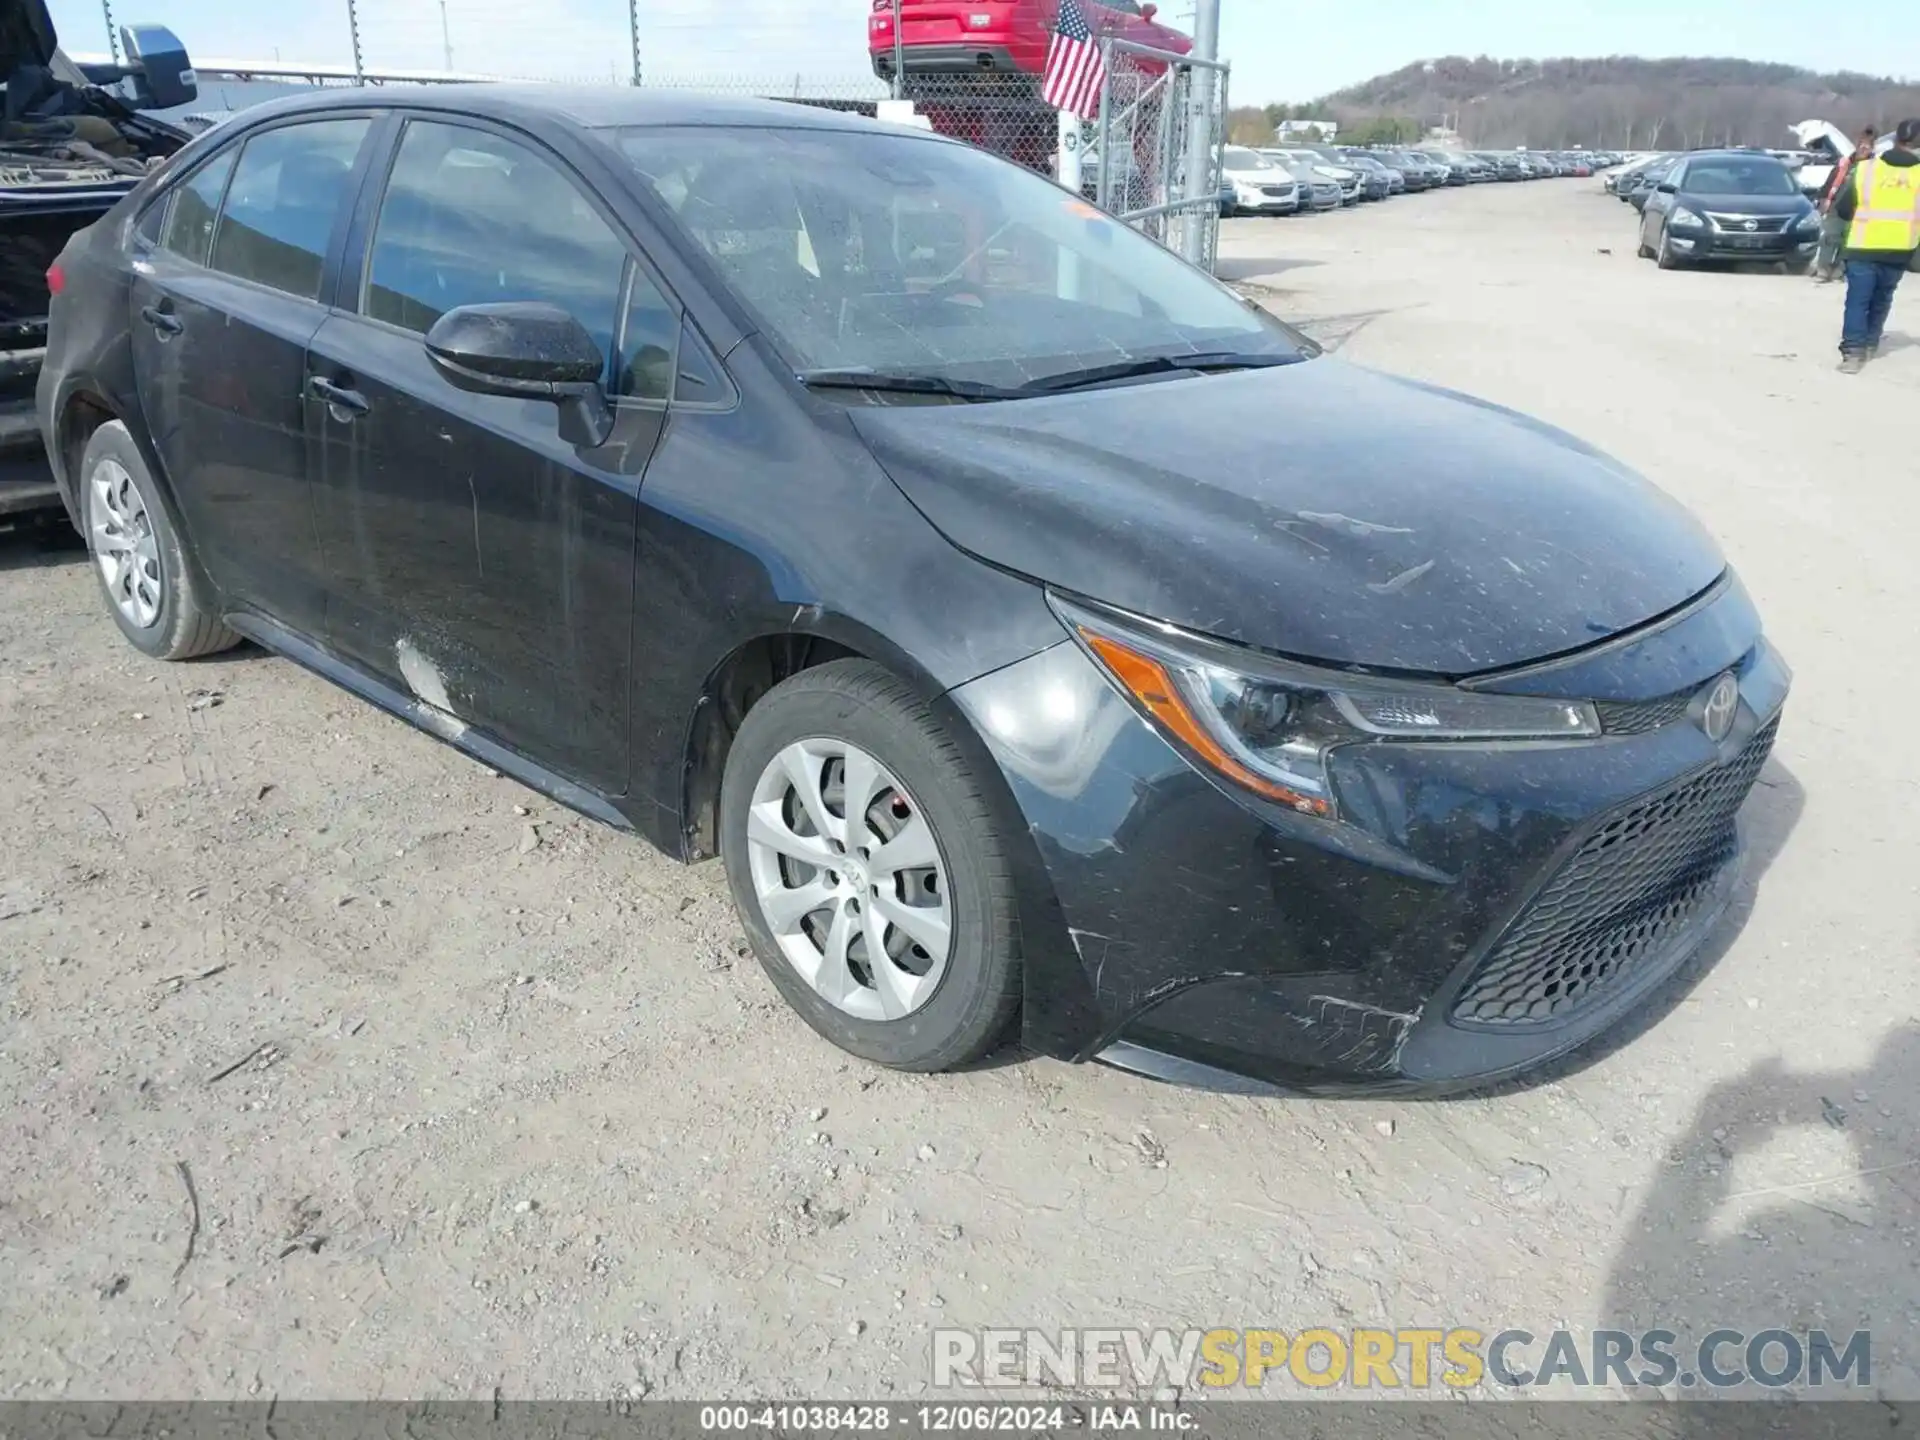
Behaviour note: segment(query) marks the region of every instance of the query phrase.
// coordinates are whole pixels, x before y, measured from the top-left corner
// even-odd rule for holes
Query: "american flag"
[[[1098,117],[1101,92],[1105,82],[1105,66],[1100,46],[1078,0],[1059,0],[1058,14],[1049,47],[1041,96],[1047,105],[1087,120]]]

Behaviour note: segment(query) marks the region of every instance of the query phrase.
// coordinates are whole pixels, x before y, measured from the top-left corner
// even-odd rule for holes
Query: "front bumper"
[[[1675,252],[1685,259],[1769,261],[1811,259],[1817,251],[1820,237],[1818,231],[1807,232],[1793,231],[1757,234],[1747,234],[1739,231],[1705,230],[1685,231],[1670,227],[1669,234]]]
[[[1446,1091],[1515,1075],[1586,1044],[1642,1009],[1708,938],[1739,875],[1734,816],[1765,761],[1790,678],[1735,580],[1665,624],[1492,689],[1614,698],[1607,735],[1575,744],[1366,743],[1337,750],[1331,769],[1343,817],[1337,825],[1280,810],[1204,774],[1139,717],[1076,646],[1068,642],[953,692],[998,762],[1036,848],[1044,894],[1024,900],[1027,1044],[1046,1053],[1189,1076],[1193,1065],[1293,1090]],[[1686,714],[1686,702],[1724,670],[1738,674],[1741,702],[1733,731],[1717,746]]]
[[[34,392],[44,361],[45,349],[37,345],[0,349],[0,519],[63,507],[44,452]]]
[[[1246,214],[1280,215],[1293,213],[1301,207],[1302,199],[1296,190],[1283,196],[1272,196],[1254,192],[1236,192],[1233,204],[1237,210]]]

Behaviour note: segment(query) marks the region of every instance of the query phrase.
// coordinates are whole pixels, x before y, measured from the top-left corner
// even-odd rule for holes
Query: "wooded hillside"
[[[1448,57],[1416,63],[1302,105],[1268,105],[1271,119],[1326,117],[1351,125],[1390,119],[1422,130],[1435,125],[1458,130],[1470,146],[1681,148],[1715,144],[1790,145],[1789,124],[1811,118],[1828,119],[1849,132],[1868,122],[1885,129],[1909,116],[1920,116],[1920,84],[1854,73],[1819,74],[1790,66],[1724,58],[1499,60],[1490,58]]]

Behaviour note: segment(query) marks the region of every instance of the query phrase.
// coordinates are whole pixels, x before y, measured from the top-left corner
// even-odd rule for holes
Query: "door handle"
[[[355,390],[341,386],[321,376],[312,376],[308,383],[310,393],[330,406],[356,414],[366,414],[370,409],[370,403],[363,394]]]
[[[154,328],[161,336],[176,335],[184,331],[184,323],[175,315],[169,311],[153,306],[145,306],[141,312],[142,318]]]

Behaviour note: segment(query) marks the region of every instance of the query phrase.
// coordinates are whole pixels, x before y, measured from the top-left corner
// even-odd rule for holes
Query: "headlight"
[[[1794,228],[1798,231],[1809,232],[1817,232],[1821,227],[1821,218],[1817,212],[1809,212],[1801,217],[1796,223]]]
[[[1707,223],[1704,217],[1685,207],[1677,207],[1670,216],[1669,225],[1675,228],[1703,228]]]
[[[1598,716],[1591,704],[1544,698],[1476,693],[1445,684],[1390,680],[1304,666],[1144,620],[1081,607],[1054,597],[1053,604],[1063,623],[1147,718],[1200,762],[1242,787],[1309,815],[1332,817],[1335,806],[1326,764],[1328,753],[1341,744],[1367,741],[1550,740],[1593,737],[1600,733]]]

